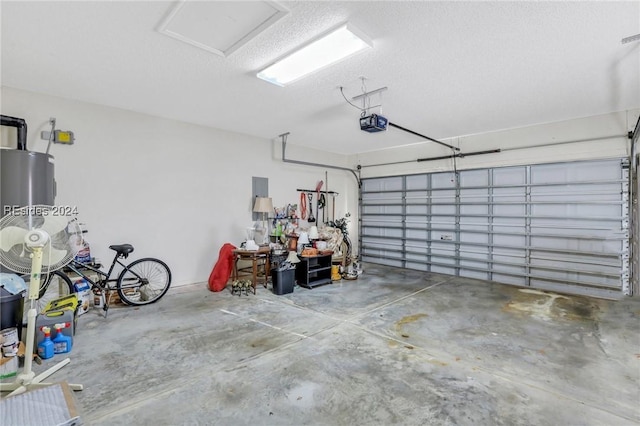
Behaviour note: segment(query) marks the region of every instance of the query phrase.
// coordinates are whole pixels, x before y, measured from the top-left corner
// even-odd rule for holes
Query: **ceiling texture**
[[[339,86],[349,100],[367,91],[388,87],[382,94],[370,96],[371,112],[382,114],[394,123],[434,138],[440,139],[590,116],[640,107],[640,40],[623,44],[621,39],[640,33],[640,2],[318,2],[254,2],[252,11],[238,13],[229,1],[187,9],[170,25],[197,38],[211,37],[224,45],[218,52],[166,35],[167,21],[179,2],[147,1],[100,2],[92,1],[1,1],[2,85],[56,96],[120,108],[270,139],[289,131],[288,143],[344,154],[353,154],[425,141],[418,137],[392,128],[374,135],[359,130],[360,110],[346,103]],[[371,39],[374,47],[282,88],[256,78],[257,72],[300,45],[344,22],[352,23]],[[250,26],[241,17],[254,17],[279,5],[283,11],[264,28],[234,46],[227,33]]]

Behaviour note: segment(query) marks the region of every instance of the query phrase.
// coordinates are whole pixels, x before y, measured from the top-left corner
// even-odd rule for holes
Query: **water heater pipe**
[[[17,149],[25,151],[27,150],[26,142],[27,136],[27,125],[24,119],[4,115],[0,115],[0,125],[4,126],[17,127]]]

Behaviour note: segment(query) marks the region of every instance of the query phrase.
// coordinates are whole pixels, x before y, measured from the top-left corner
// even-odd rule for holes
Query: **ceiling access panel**
[[[481,169],[447,172],[363,179],[361,195],[361,256],[364,261],[554,291],[608,298],[618,298],[631,292],[629,281],[629,164],[627,159],[620,158]]]

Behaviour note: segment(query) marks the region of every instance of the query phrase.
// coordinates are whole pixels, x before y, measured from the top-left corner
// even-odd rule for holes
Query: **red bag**
[[[234,258],[233,251],[237,248],[229,243],[225,243],[220,250],[218,259],[209,277],[208,284],[209,291],[217,292],[222,291],[226,286],[232,271]]]

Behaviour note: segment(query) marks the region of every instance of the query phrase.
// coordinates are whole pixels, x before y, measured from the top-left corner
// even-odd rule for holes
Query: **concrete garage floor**
[[[617,425],[640,424],[640,298],[609,301],[552,294],[474,280],[364,264],[364,273],[357,281],[344,281],[308,290],[297,286],[292,294],[277,296],[260,286],[257,295],[232,296],[229,291],[211,293],[204,284],[174,289],[157,304],[139,308],[113,307],[105,320],[96,309],[80,317],[70,364],[51,378],[85,385],[85,390],[75,394],[86,425],[179,425],[184,424],[265,425]],[[57,355],[48,365],[60,360]]]

